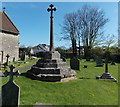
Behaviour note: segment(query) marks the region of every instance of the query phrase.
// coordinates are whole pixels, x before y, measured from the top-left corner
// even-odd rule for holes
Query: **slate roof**
[[[35,51],[44,52],[49,51],[49,45],[44,44],[40,44],[34,47],[31,48]]]
[[[12,21],[8,16],[6,13],[7,12],[1,12],[0,10],[0,30],[4,31],[3,32],[15,34],[19,34],[19,31]],[[2,19],[2,20],[1,21],[1,19]],[[1,24],[1,22],[2,22],[2,23]]]

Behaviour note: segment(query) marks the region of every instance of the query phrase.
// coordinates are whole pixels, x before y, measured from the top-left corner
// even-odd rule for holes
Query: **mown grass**
[[[15,67],[15,69],[17,69],[28,66],[34,64],[35,64],[38,59],[38,58],[33,59],[27,58],[26,61],[12,62],[11,61],[9,65],[14,65]],[[9,67],[10,66],[6,66],[5,70],[4,70],[3,68],[0,72],[3,72],[6,70],[10,70]]]
[[[30,79],[22,76],[18,77],[14,77],[15,82],[20,86],[20,104],[23,105],[34,105],[36,102],[41,103],[57,105],[117,105],[118,103],[118,83],[107,80],[96,80],[95,77],[101,75],[104,71],[104,67],[95,67],[95,62],[81,62],[80,66],[81,68],[81,70],[76,70],[77,74],[77,80],[72,80],[68,82],[44,82],[33,80]],[[116,66],[112,65],[109,64],[109,71],[114,78],[118,79],[118,63]],[[9,77],[1,79],[4,85],[7,81],[8,81]],[[83,68],[83,65],[87,65],[89,67],[87,68]],[[91,78],[89,79],[79,79],[83,77],[86,78]],[[68,58],[67,63],[69,66],[69,60]]]

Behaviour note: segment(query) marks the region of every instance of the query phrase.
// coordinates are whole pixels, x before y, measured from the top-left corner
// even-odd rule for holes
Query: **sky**
[[[62,29],[61,25],[63,24],[64,19],[64,15],[68,13],[76,11],[82,7],[84,5],[89,5],[93,7],[97,7],[104,10],[105,11],[105,15],[109,20],[109,22],[105,25],[104,29],[105,35],[112,34],[113,34],[117,37],[115,37],[117,40],[118,32],[118,3],[116,2],[2,2],[2,8],[5,7],[6,7],[6,12],[10,18],[14,23],[16,25],[20,32],[20,47],[21,45],[30,46],[35,46],[39,44],[48,44],[49,46],[50,28],[50,14],[51,13],[47,12],[47,8],[49,8],[49,5],[52,4],[57,8],[57,11],[54,12],[54,43],[55,47],[61,46],[70,47],[71,45],[70,41],[63,41],[65,40],[60,41],[61,36],[62,37],[61,33]],[[0,7],[0,9],[2,12],[3,10]]]

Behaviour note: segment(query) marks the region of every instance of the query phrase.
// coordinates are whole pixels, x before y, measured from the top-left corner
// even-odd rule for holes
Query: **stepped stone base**
[[[114,82],[117,82],[117,80],[113,77],[109,74],[111,73],[103,73],[102,75],[97,77],[97,79],[106,79],[110,80]]]
[[[54,82],[57,81],[61,81],[61,79],[69,77],[73,77],[76,76],[76,72],[66,65],[66,62],[62,61],[62,59],[60,59],[60,54],[56,51],[52,52],[47,52],[45,53],[43,58],[38,60],[38,62],[34,65],[32,66],[30,70],[23,74],[25,75],[25,76],[35,80],[46,81]]]

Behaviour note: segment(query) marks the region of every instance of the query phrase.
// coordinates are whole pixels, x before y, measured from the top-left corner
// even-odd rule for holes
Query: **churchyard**
[[[77,74],[77,79],[66,82],[45,82],[34,80],[32,80],[23,76],[15,77],[14,78],[15,83],[20,87],[20,105],[35,105],[35,103],[40,103],[54,105],[117,105],[118,99],[118,82],[113,82],[110,80],[99,80],[95,77],[101,75],[104,71],[104,66],[102,67],[96,67],[96,63],[92,61],[88,62],[83,59],[81,62],[80,69],[81,70],[76,70]],[[109,63],[109,71],[112,75],[114,77],[118,80],[118,64],[114,65],[110,65]],[[4,85],[9,79],[9,77],[6,77],[2,78],[2,84]],[[70,65],[70,59],[67,59],[67,65]],[[87,64],[88,68],[84,68],[83,66]],[[26,72],[27,70],[23,71],[21,72]]]
[[[34,59],[27,58],[26,61],[22,61],[20,60],[16,62],[10,62],[9,65],[14,65],[15,66],[15,70],[19,69],[20,68],[24,68],[29,66],[35,64],[35,62],[39,59],[37,58],[32,58]],[[1,69],[0,71],[2,74],[5,70],[9,70],[9,66],[4,67],[4,65],[1,65]]]
[[[94,11],[95,8],[83,7],[83,9],[89,9],[86,11],[78,11],[77,14],[71,13],[66,15],[64,20],[65,22],[63,26],[65,33],[67,32],[71,38],[72,47],[69,51],[69,58],[67,58],[67,52],[64,53],[64,57],[59,51],[57,51],[54,46],[54,17],[53,13],[56,11],[56,7],[52,4],[50,4],[47,10],[50,14],[50,41],[49,50],[43,52],[42,57],[36,58],[38,57],[32,57],[31,50],[27,53],[26,49],[20,52],[19,59],[18,61],[18,57],[12,57],[10,62],[9,58],[13,55],[6,54],[8,55],[1,54],[1,64],[0,79],[3,81],[0,85],[2,88],[1,95],[2,101],[2,105],[16,105],[14,106],[23,105],[33,105],[31,106],[38,105],[75,105],[118,105],[118,66],[120,65],[118,60],[120,55],[116,52],[120,49],[117,47],[111,47],[108,44],[104,47],[93,47],[94,38],[100,32],[98,32],[104,25],[104,24],[108,22],[108,19],[102,17],[104,16],[101,10]],[[87,24],[83,24],[82,19],[83,17],[89,15],[88,19],[90,20],[86,20],[86,23],[90,23],[90,26],[85,27]],[[76,15],[83,15],[78,13],[80,12],[82,13],[86,12],[87,15],[80,16],[77,18],[82,20],[75,20]],[[81,51],[80,42],[82,38],[84,46],[81,47],[85,49]],[[95,15],[97,11],[98,16],[100,15],[98,22],[97,23]],[[92,27],[96,21],[97,24],[101,23],[100,25]],[[87,33],[89,27],[93,30]],[[90,36],[89,43],[88,43],[88,36]],[[115,52],[110,52],[112,48]],[[86,29],[81,29],[80,26],[81,26]],[[111,44],[111,38],[108,42]],[[26,52],[28,57],[30,58],[26,58]],[[2,13],[6,15],[5,11]],[[74,31],[73,28],[77,28]],[[77,46],[77,42],[80,44]],[[75,19],[74,21],[70,19]],[[81,37],[80,32],[82,32]],[[69,30],[69,26],[71,26]],[[96,29],[93,28],[96,27]],[[77,34],[77,39],[76,37]],[[76,25],[75,24],[76,21]]]

